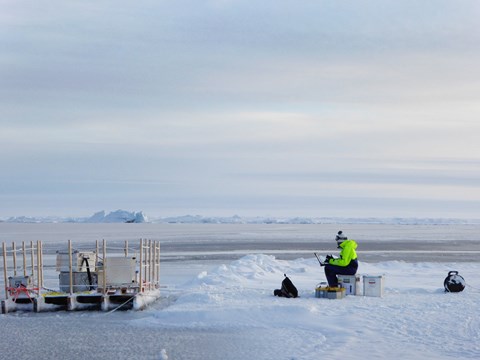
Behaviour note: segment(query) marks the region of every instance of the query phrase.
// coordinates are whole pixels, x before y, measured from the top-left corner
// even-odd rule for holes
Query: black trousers
[[[345,266],[332,265],[330,264],[325,265],[325,275],[327,279],[329,287],[338,287],[338,282],[337,275],[355,275],[357,271],[358,267],[358,263],[357,259],[350,261],[349,265]]]

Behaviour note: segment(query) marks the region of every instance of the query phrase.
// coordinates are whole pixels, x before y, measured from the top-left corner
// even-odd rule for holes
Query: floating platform
[[[159,282],[160,274],[160,246],[159,242],[141,239],[138,248],[132,250],[128,248],[128,241],[120,255],[109,252],[108,257],[106,244],[104,240],[101,255],[97,241],[96,250],[86,251],[73,250],[71,241],[68,242],[68,250],[61,252],[57,251],[56,264],[56,269],[59,273],[59,291],[43,288],[43,258],[41,242],[37,242],[36,247],[33,243],[27,248],[24,242],[20,251],[23,256],[23,267],[19,268],[16,256],[17,248],[13,243],[10,253],[3,242],[3,264],[5,288],[5,299],[1,301],[1,314],[17,311],[30,311],[35,312],[64,310],[69,311],[97,310],[104,311],[127,310],[141,310],[160,298]],[[9,269],[13,272],[12,276],[8,276]],[[31,258],[30,264],[26,261]]]

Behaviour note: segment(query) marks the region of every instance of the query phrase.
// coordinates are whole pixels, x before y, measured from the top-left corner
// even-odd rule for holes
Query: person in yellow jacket
[[[342,231],[339,231],[336,236],[337,247],[341,249],[338,259],[328,254],[325,261],[325,275],[330,287],[338,287],[338,282],[337,275],[355,275],[358,268],[358,261],[356,252],[357,244],[354,240],[346,238]]]

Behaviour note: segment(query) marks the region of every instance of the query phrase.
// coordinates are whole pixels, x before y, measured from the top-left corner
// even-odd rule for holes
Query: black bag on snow
[[[298,291],[297,289],[289,278],[284,274],[285,277],[282,283],[281,289],[278,289],[274,290],[274,296],[284,297],[289,298],[294,298],[298,297]]]
[[[450,271],[444,281],[445,292],[460,292],[464,290],[466,284],[464,279],[462,276],[458,274],[458,271]]]

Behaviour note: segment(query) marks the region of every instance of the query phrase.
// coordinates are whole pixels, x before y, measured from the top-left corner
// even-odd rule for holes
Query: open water
[[[372,262],[389,260],[420,261],[469,261],[476,260],[476,255],[480,248],[480,225],[395,225],[369,224],[321,225],[235,224],[64,224],[22,224],[0,223],[0,241],[10,246],[13,241],[17,243],[42,240],[46,254],[66,249],[67,241],[71,240],[74,246],[79,247],[95,244],[96,240],[106,240],[109,246],[122,246],[126,240],[134,247],[140,238],[160,241],[162,249],[162,260],[166,262],[190,260],[226,260],[235,259],[249,253],[267,253],[283,259],[313,256],[313,252],[323,253],[336,251],[335,235],[338,230],[343,230],[348,237],[357,241],[360,260]]]

